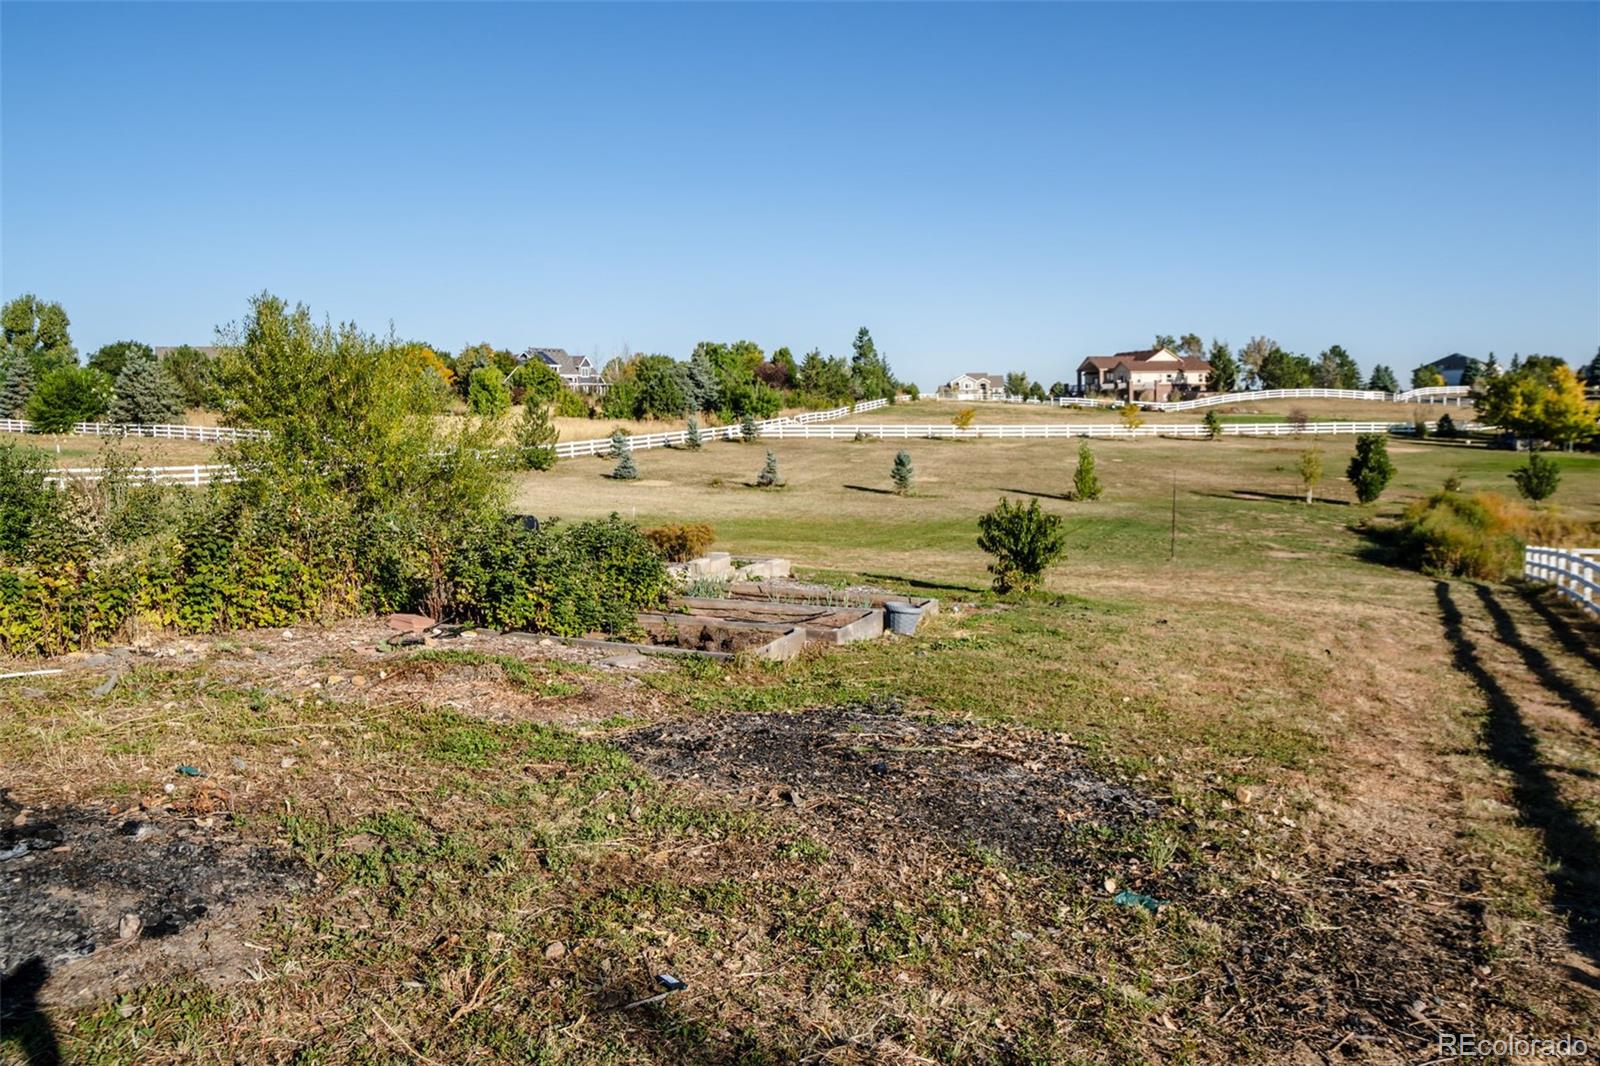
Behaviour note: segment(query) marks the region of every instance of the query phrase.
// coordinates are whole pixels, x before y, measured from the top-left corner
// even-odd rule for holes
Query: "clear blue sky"
[[[1337,341],[1361,361],[1407,368],[1447,352],[1544,352],[1583,362],[1600,341],[1600,5],[1588,4],[1162,4],[1027,6],[30,5],[0,4],[1,291],[62,300],[82,352],[123,336],[155,343],[205,342],[263,288],[327,314],[457,349],[468,342],[686,354],[699,338],[845,353],[857,327],[867,324],[899,374],[928,387],[960,370],[1024,369],[1046,382],[1067,378],[1082,356],[1144,346],[1157,330],[1242,341],[1261,332],[1310,355]]]

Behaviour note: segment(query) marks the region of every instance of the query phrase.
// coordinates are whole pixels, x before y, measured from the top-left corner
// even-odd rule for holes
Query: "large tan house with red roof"
[[[1206,360],[1179,354],[1163,348],[1116,353],[1110,356],[1090,356],[1077,368],[1079,394],[1112,394],[1131,400],[1162,401],[1181,396],[1190,396],[1205,392],[1211,367]]]

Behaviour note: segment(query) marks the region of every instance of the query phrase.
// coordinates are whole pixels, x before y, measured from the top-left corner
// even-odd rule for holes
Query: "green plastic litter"
[[[194,777],[204,777],[204,773],[194,766],[185,764],[176,767],[176,773],[183,776]]]
[[[1113,898],[1113,902],[1117,905],[1130,908],[1141,907],[1154,915],[1163,903],[1153,897],[1125,889],[1117,893]]]

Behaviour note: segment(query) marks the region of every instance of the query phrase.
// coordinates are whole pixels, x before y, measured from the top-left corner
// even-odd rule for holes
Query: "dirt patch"
[[[81,1004],[130,988],[173,970],[189,971],[208,983],[224,983],[244,975],[260,954],[244,942],[245,928],[269,904],[307,881],[307,874],[280,852],[244,842],[228,828],[225,814],[189,819],[163,810],[119,812],[94,805],[25,810],[0,795],[0,969],[10,981],[24,972],[47,978],[35,1001],[45,1004]]]
[[[748,714],[670,722],[629,733],[619,743],[647,767],[667,778],[698,781],[725,791],[777,791],[794,806],[814,815],[822,807],[833,826],[937,836],[952,846],[975,845],[996,851],[1022,865],[1069,862],[1077,832],[1091,827],[1124,826],[1155,814],[1155,802],[1091,774],[1072,745],[1047,734],[906,716],[891,706],[822,709],[792,714]]]

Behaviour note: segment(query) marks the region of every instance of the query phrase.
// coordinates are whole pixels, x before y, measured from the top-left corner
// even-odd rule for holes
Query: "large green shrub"
[[[49,456],[43,450],[15,441],[0,441],[0,561],[22,558],[35,529],[49,522],[56,516],[60,501],[59,493],[45,480],[54,467]]]
[[[148,347],[141,345],[125,352],[119,361],[122,367],[115,380],[114,396],[108,415],[112,422],[122,424],[163,424],[176,422],[183,414],[183,401],[176,383]]]
[[[534,531],[509,523],[499,523],[474,531],[454,558],[452,574],[460,611],[496,628],[545,632],[566,636],[631,633],[636,629],[635,612],[663,604],[671,585],[660,554],[640,530],[613,514],[610,518],[568,526],[553,521]]]
[[[469,410],[474,414],[487,418],[499,418],[509,411],[511,404],[511,393],[500,370],[494,366],[486,366],[473,371],[469,380],[467,400]]]
[[[1038,588],[1045,570],[1065,554],[1065,535],[1062,519],[1041,509],[1037,500],[1030,500],[1026,506],[1002,498],[995,509],[979,518],[978,547],[996,558],[987,568],[994,577],[994,589],[1001,593]]]
[[[1099,498],[1104,491],[1099,479],[1093,454],[1087,442],[1080,443],[1072,493],[1072,498],[1081,501],[1091,501]]]
[[[1403,559],[1427,573],[1498,581],[1521,571],[1523,546],[1530,543],[1558,545],[1589,537],[1580,524],[1545,511],[1532,511],[1523,504],[1493,492],[1467,494],[1445,491],[1408,505],[1399,525],[1399,541]]]
[[[39,431],[53,433],[69,432],[75,423],[95,421],[104,415],[111,401],[112,389],[111,379],[101,371],[76,365],[52,370],[41,377],[28,397],[25,408],[27,417]]]

